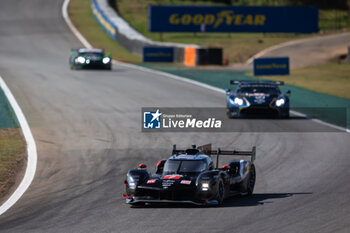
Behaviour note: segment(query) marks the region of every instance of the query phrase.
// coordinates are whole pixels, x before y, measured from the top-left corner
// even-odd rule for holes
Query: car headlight
[[[76,62],[81,63],[81,64],[85,63],[86,59],[84,57],[80,56],[77,58],[76,57]]]
[[[281,99],[276,100],[276,106],[279,107],[285,104],[285,100],[283,98]]]
[[[109,63],[111,59],[108,57],[104,57],[102,61],[105,65],[106,64]]]
[[[234,99],[230,98],[231,105],[232,104],[241,106],[242,105],[243,105],[244,102],[242,98],[236,97]]]
[[[136,188],[136,184],[134,180],[131,176],[128,176],[127,179],[128,184],[130,189],[135,189]]]
[[[202,183],[202,191],[208,191],[209,187],[209,184],[207,183]]]
[[[242,98],[235,97],[237,98],[234,99],[234,103],[238,105],[243,105],[243,101],[244,102]]]

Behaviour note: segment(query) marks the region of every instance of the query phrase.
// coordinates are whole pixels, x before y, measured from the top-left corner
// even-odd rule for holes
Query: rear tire
[[[252,166],[250,172],[247,184],[247,195],[250,196],[253,194],[255,184],[256,176],[255,166],[254,165],[250,165]]]
[[[220,178],[218,182],[216,197],[216,199],[218,202],[218,206],[221,206],[223,203],[224,199],[225,189],[224,184],[221,178]]]

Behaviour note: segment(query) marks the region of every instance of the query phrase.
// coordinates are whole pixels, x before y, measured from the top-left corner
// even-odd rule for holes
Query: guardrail
[[[171,43],[157,42],[153,41],[145,37],[141,34],[136,31],[126,22],[109,6],[107,0],[91,0],[91,9],[96,20],[103,29],[103,30],[107,32],[110,37],[115,40],[128,50],[129,52],[137,54],[143,56],[143,47],[167,47],[174,48],[174,62],[183,62],[184,58],[184,48],[188,45],[182,44]]]
[[[97,3],[97,1],[96,0],[92,0],[91,5],[91,9],[94,17],[99,24],[101,26],[103,30],[107,32],[107,33],[111,38],[115,40],[116,38],[116,34],[117,28],[110,19],[106,16]]]

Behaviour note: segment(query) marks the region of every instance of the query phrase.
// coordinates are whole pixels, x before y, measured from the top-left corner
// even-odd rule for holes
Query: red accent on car
[[[147,167],[146,164],[141,163],[140,165],[139,163],[139,168],[143,168],[142,169]]]
[[[210,200],[214,198],[214,196],[210,196],[209,198],[202,198],[202,200],[206,200],[206,201]]]
[[[126,186],[128,184],[127,180],[124,180],[124,185]]]
[[[166,175],[168,176],[164,176],[163,179],[180,179],[182,176],[177,175],[179,176],[170,175]]]
[[[157,181],[153,179],[154,180],[149,180],[148,179],[147,184],[154,183]]]
[[[162,160],[161,160],[157,163],[157,167],[161,164]]]
[[[125,193],[123,193],[123,197],[126,198],[132,198],[132,196],[130,196]]]
[[[229,169],[229,166],[228,165],[224,165],[223,164],[222,169],[227,170]]]

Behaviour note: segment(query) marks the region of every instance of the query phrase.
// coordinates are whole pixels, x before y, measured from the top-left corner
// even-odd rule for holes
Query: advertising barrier
[[[149,6],[149,30],[152,32],[252,32],[291,33],[313,33],[318,32],[318,8],[312,7],[223,7],[201,6]]]
[[[146,62],[173,62],[174,60],[174,48],[172,47],[144,47],[143,50],[143,61]]]
[[[197,56],[197,60],[196,61],[197,65],[222,65],[223,63],[223,52],[222,48],[198,48],[196,51]]]
[[[289,70],[289,58],[287,57],[282,57],[280,58],[262,58],[254,59],[254,74],[255,76],[262,75],[289,75],[290,71]]]

